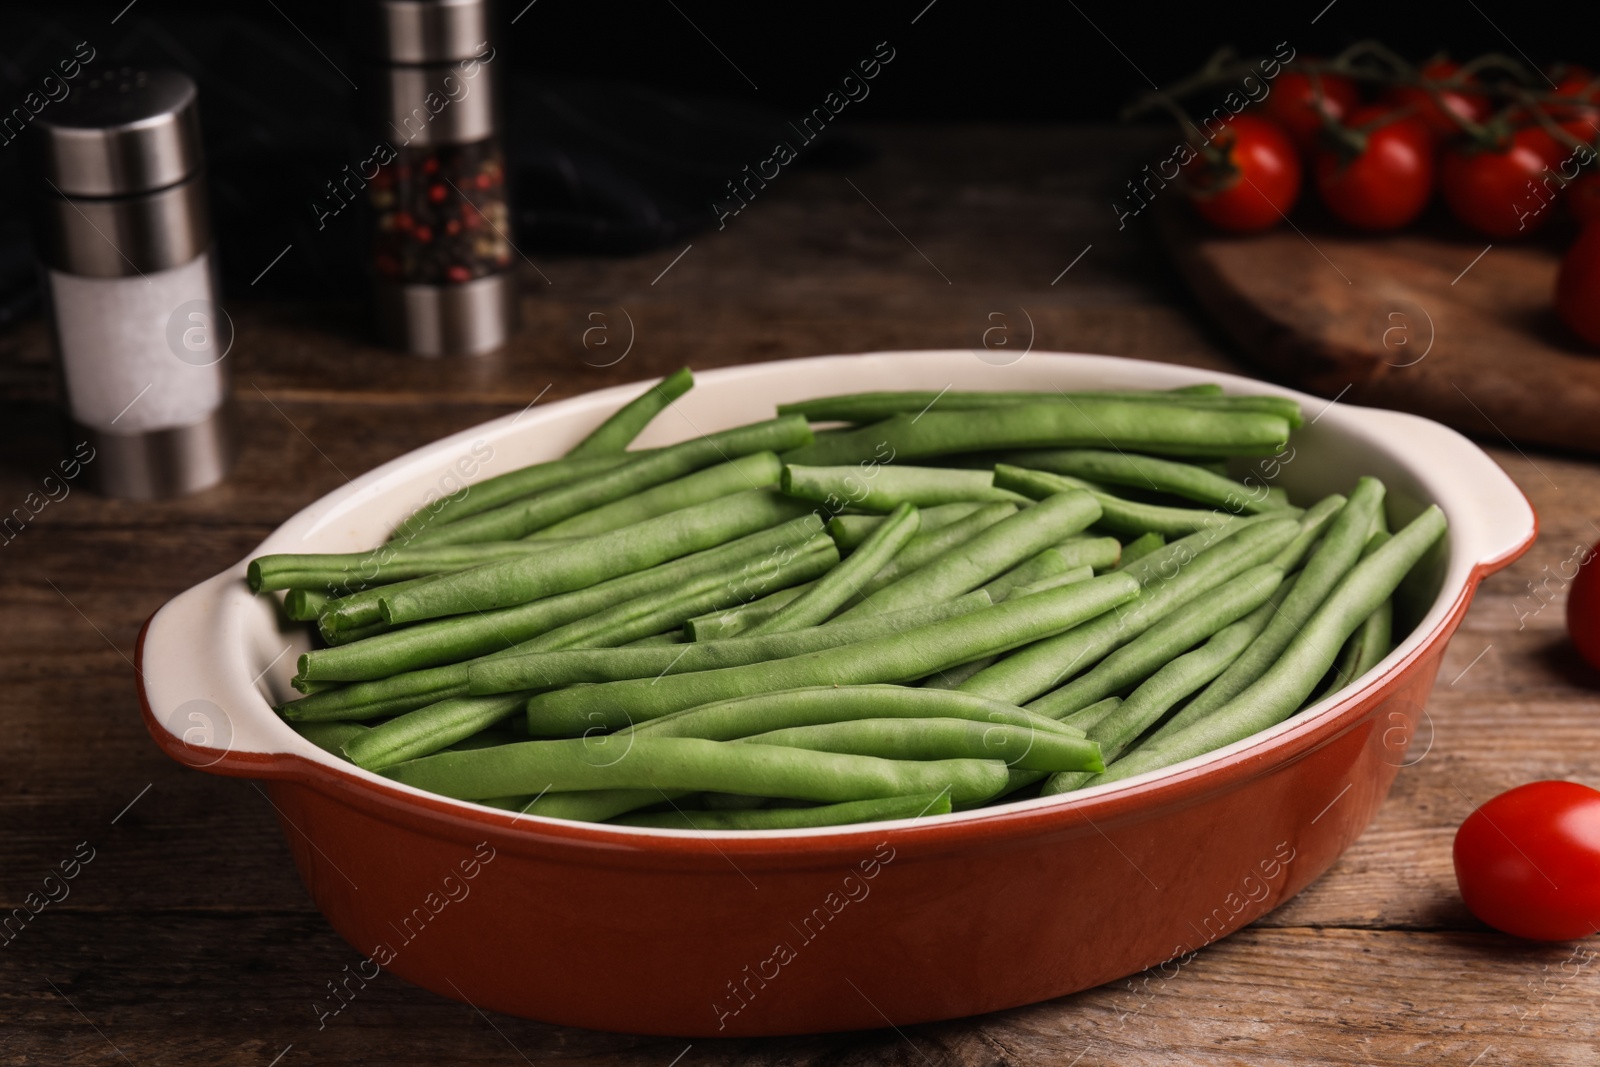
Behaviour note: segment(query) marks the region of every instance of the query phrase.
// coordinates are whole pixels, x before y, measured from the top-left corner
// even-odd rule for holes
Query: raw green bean
[[[887,512],[903,502],[926,507],[966,501],[1028,503],[1027,497],[994,487],[992,472],[980,470],[878,465],[865,470],[857,466],[814,467],[790,464],[783,469],[781,487],[787,494],[826,505],[831,510],[853,507],[868,511]]]
[[[915,505],[904,503],[894,508],[885,522],[848,559],[811,585],[795,600],[749,631],[752,636],[788,631],[818,625],[827,619],[887,563],[920,528],[920,515]]]
[[[483,658],[494,660],[582,646],[593,649],[617,646],[659,632],[663,627],[680,625],[687,616],[722,603],[732,602],[744,593],[741,587],[728,582],[726,574],[711,572],[688,579],[684,584],[644,595],[579,618]],[[296,701],[278,709],[291,720],[372,718],[415,710],[431,703],[468,695],[469,663],[458,663],[395,674],[379,680],[360,682],[324,696]],[[830,539],[819,534],[764,580],[768,585],[786,581],[800,581],[837,563],[837,553]]]
[[[572,792],[554,792],[505,798],[506,806],[525,814],[576,821],[600,822],[639,808],[692,795],[693,790],[669,790],[612,788]]]
[[[695,706],[643,722],[623,731],[654,736],[690,736],[713,740],[733,740],[772,730],[826,725],[868,718],[955,719],[977,724],[1012,726],[1022,730],[1082,739],[1084,731],[1011,705],[967,694],[883,684],[848,686],[816,686],[756,694]]]
[[[369,731],[368,727],[356,723],[338,722],[312,722],[292,725],[296,732],[316,746],[337,756],[343,756],[342,746],[348,741]]]
[[[1237,657],[1265,625],[1273,610],[1270,603],[1216,633],[1201,647],[1172,660],[1145,681],[1128,698],[1110,711],[1097,714],[1092,724],[1083,720],[1101,705],[1093,705],[1066,718],[1083,727],[1102,748],[1104,763],[1111,764],[1180,700],[1201,688]],[[1069,771],[1053,775],[1040,790],[1043,796],[1075,790],[1094,777],[1093,772]]]
[[[790,829],[909,819],[949,813],[951,807],[949,794],[939,793],[866,800],[799,808],[795,807],[713,811],[677,810],[667,812],[626,815],[611,820],[615,825],[703,831],[740,831]]]
[[[747,583],[729,581],[725,575],[705,575],[667,601],[642,616],[627,615],[603,620],[598,616],[576,621],[561,630],[571,632],[582,628],[582,636],[551,647],[615,646],[660,632],[665,628],[686,625],[693,616],[742,603],[751,594]],[[779,587],[791,583],[814,584],[816,578],[838,565],[839,559],[836,547],[827,535],[818,535],[779,563],[773,562],[771,573],[760,576],[761,589]],[[536,640],[527,646],[527,651],[538,651]]]
[[[1251,646],[1191,702],[1185,713],[1199,717],[1229,702],[1267,672],[1321,604],[1357,562],[1384,499],[1384,484],[1370,477],[1361,479],[1305,564],[1294,587],[1271,622]]]
[[[1059,685],[1061,680],[1096,663],[1107,654],[1141,634],[1174,609],[1243,572],[1266,561],[1293,537],[1298,525],[1290,519],[1271,519],[1251,526],[1194,557],[1170,576],[1154,575],[1132,603],[1120,610],[1055,637],[1044,639],[1005,658],[963,683],[962,690],[1016,703],[1026,702]],[[1045,593],[1000,605],[1029,607],[1057,593]],[[1114,573],[1061,590],[1081,589],[1110,577],[1132,578],[1127,571]]]
[[[465,663],[402,672],[373,680],[361,681],[335,689],[311,694],[278,706],[277,711],[292,723],[373,719],[402,714],[443,700],[467,695]]]
[[[1083,534],[1068,539],[1056,546],[1055,550],[1061,553],[1069,568],[1088,566],[1101,573],[1117,567],[1124,550],[1114,537]]]
[[[810,585],[790,587],[731,607],[692,618],[684,622],[683,631],[690,642],[730,639],[744,634],[776,614],[806,592]]]
[[[1215,589],[1210,595],[1198,597],[1182,605],[1077,678],[1029,703],[1027,708],[1058,720],[1147,678],[1176,657],[1262,606],[1282,582],[1283,572],[1269,563],[1250,569]]]
[[[364,769],[377,770],[411,759],[431,754],[472,736],[512,716],[526,702],[522,693],[487,697],[459,697],[430,705],[392,719],[347,740],[342,749],[345,756]]]
[[[1279,506],[1265,492],[1255,493],[1243,484],[1192,464],[1126,453],[1085,449],[1069,450],[1037,450],[1009,453],[1002,457],[1007,464],[1027,469],[1051,472],[1092,482],[1143,489],[1179,497],[1236,514],[1273,510]]]
[[[1391,646],[1393,623],[1393,604],[1391,599],[1385,601],[1368,617],[1348,640],[1334,666],[1332,675],[1326,686],[1313,700],[1320,700],[1341,689],[1363,675],[1386,656]],[[1380,529],[1371,536],[1363,550],[1363,558],[1368,557],[1391,538],[1386,529]]]
[[[1180,537],[1202,530],[1237,521],[1231,514],[1213,510],[1173,507],[1129,501],[1074,478],[1001,464],[995,467],[996,483],[1037,499],[1052,494],[1076,490],[1089,492],[1100,505],[1103,513],[1097,525],[1112,532],[1127,535],[1155,532],[1168,537]]]
[[[253,593],[295,588],[348,589],[359,590],[371,585],[464,570],[498,561],[528,557],[544,553],[561,543],[535,544],[519,542],[494,542],[466,545],[396,547],[390,543],[365,552],[337,554],[270,554],[252,559],[247,568],[247,580]]]
[[[375,586],[357,591],[329,602],[317,619],[318,629],[324,640],[330,644],[347,643],[352,633],[371,629],[372,633],[386,632],[391,627],[383,621],[378,597],[384,592],[413,587],[437,579],[441,574],[431,574],[382,586]]]
[[[684,367],[650,386],[638,397],[621,407],[567,453],[568,458],[622,454],[656,415],[692,388],[694,381],[690,368]]]
[[[810,750],[910,760],[971,759],[1000,759],[1010,766],[1049,772],[1104,770],[1098,744],[1086,740],[1009,725],[975,723],[957,719],[898,719],[869,718],[829,724],[785,728],[747,736],[742,743],[776,745]]]
[[[1088,493],[1070,492],[1047,497],[1034,507],[1019,512],[974,536],[971,540],[950,549],[903,578],[871,594],[836,617],[839,621],[858,616],[865,612],[898,610],[921,603],[943,600],[971,591],[1067,536],[1080,531],[1100,517],[1100,508]]]
[[[534,696],[529,702],[529,729],[543,736],[559,736],[597,726],[619,727],[716,700],[818,684],[855,684],[910,681],[949,667],[1057,634],[1133,598],[1138,584],[1122,575],[1108,575],[1022,601],[998,605],[973,614],[814,653],[744,666],[647,680],[641,679],[567,688]]]
[[[761,451],[780,451],[807,443],[812,436],[803,419],[789,417],[718,432],[647,453],[594,477],[438,527],[429,528],[417,537],[416,542],[433,544],[515,540],[582,513],[625,498],[711,465]]]
[[[827,802],[836,802],[949,791],[953,802],[986,800],[1004,786],[1008,775],[1000,761],[964,759],[918,762],[673,737],[626,736],[526,742],[475,751],[440,753],[387,768],[383,774],[403,784],[461,800],[541,792],[620,788],[733,792]]]
[[[1123,547],[1117,565],[1124,567],[1166,545],[1166,539],[1162,534],[1152,531],[1148,531],[1139,535]]]
[[[516,605],[583,588],[720,545],[804,514],[807,505],[764,490],[751,490],[722,499],[697,505],[591,537],[571,546],[564,544],[525,559],[513,559],[454,574],[425,585],[379,598],[384,617],[391,625]]]
[[[581,682],[598,682],[652,677],[739,666],[813,652],[964,615],[990,606],[988,595],[980,591],[953,600],[828,627],[812,627],[788,633],[694,643],[686,646],[632,647],[613,649],[577,649],[473,661],[469,672],[470,692],[482,694],[551,687]]]
[[[1315,504],[1299,517],[1300,529],[1293,541],[1280,552],[1273,562],[1287,573],[1295,571],[1300,567],[1311,550],[1326,531],[1327,524],[1339,514],[1347,502],[1347,498],[1340,494],[1331,494]]]
[[[1063,586],[1086,580],[1094,575],[1093,568],[1083,566],[1072,568],[1046,580],[1014,588],[1005,596],[1006,600],[1039,594]]]
[[[626,642],[622,647],[669,645],[676,645],[685,643],[685,639],[680,629],[640,639],[636,641]]]
[[[1300,707],[1332,665],[1346,639],[1394,590],[1424,555],[1441,539],[1448,524],[1438,506],[1431,506],[1376,551],[1349,571],[1297,634],[1278,660],[1246,690],[1190,725],[1174,731],[1163,728],[1088,784],[1122,779],[1199,756],[1252,735],[1284,720]]]
[[[783,468],[775,453],[769,451],[753,453],[653,487],[637,494],[563,520],[530,535],[527,541],[543,541],[555,538],[583,537],[613,530],[694,505],[727,497],[745,490],[775,485]]]
[[[937,691],[956,691],[966,680],[994,663],[998,657],[990,655],[938,671],[922,681],[922,688]]]
[[[863,585],[858,595],[848,602],[847,607],[853,607],[875,592],[896,582],[943,554],[974,539],[978,535],[1004,520],[1017,514],[1018,510],[1014,505],[1006,503],[985,504],[967,517],[938,530],[921,532],[912,538],[891,561]]]
[[[860,545],[886,518],[881,515],[850,515],[835,516],[828,522],[828,531],[840,548],[841,553],[849,552]],[[925,533],[943,528],[970,515],[983,505],[978,502],[963,502],[919,509],[921,517],[921,531]]]
[[[285,614],[293,621],[307,622],[316,620],[330,602],[328,597],[311,589],[289,589],[286,594],[284,601]]]
[[[324,639],[331,648],[388,632],[395,629],[382,621],[375,623],[335,632],[330,635],[325,635]],[[313,691],[296,684],[296,688],[303,692]]]
[[[575,459],[563,458],[528,466],[470,485],[450,496],[432,500],[397,526],[390,541],[408,541],[429,527],[448,523],[504,505],[513,501],[551,490],[610,470],[636,459],[637,455],[607,455]]]
[[[924,413],[935,405],[946,412],[1049,403],[1072,405],[1110,401],[1119,401],[1167,407],[1173,405],[1217,412],[1263,413],[1284,418],[1291,428],[1298,428],[1304,419],[1298,403],[1286,397],[1203,394],[1185,391],[1003,392],[963,392],[946,390],[942,393],[924,392],[888,392],[848,394],[778,405],[779,414],[803,414],[814,422],[875,422],[898,415]]]
[[[1284,515],[1260,515],[1239,518],[1220,526],[1201,530],[1156,549],[1117,569],[1135,578],[1143,585],[1169,580],[1200,553],[1254,525],[1281,520]]]
[[[1266,626],[1296,578],[1292,576],[1278,586],[1268,601],[1243,617],[1220,630],[1198,648],[1172,660],[1140,685],[1127,699],[1132,702],[1137,695],[1140,702],[1123,716],[1123,723],[1149,718],[1139,732],[1156,722],[1180,700],[1190,696],[1222,672]],[[1063,715],[1061,721],[1089,731],[1093,724],[1087,720],[1090,708]],[[1136,733],[1105,756],[1108,762],[1120,755],[1123,748],[1137,737]],[[1169,723],[1184,715],[1181,710]]]
[[[299,675],[326,680],[359,680],[381,678],[398,673],[458,661],[502,650],[611,606],[649,594],[676,590],[685,582],[709,573],[747,573],[750,567],[806,542],[822,529],[822,521],[813,514],[677,560],[571,592],[502,610],[419,624],[334,649],[312,651],[300,657]]]
[[[525,735],[521,735],[512,730],[509,725],[505,728],[484,730],[456,742],[448,747],[447,751],[465,751],[512,743],[526,739]]]
[[[1073,713],[1061,721],[1065,724],[1084,730],[1086,734],[1099,723],[1116,712],[1123,702],[1120,697],[1110,696]],[[1111,753],[1102,751],[1103,759],[1109,761],[1112,757]]]
[[[1050,547],[1020,563],[982,586],[995,602],[1003,601],[1013,589],[1050,579],[1074,569],[1057,547]]]
[[[790,464],[832,465],[869,459],[889,448],[898,463],[945,454],[1028,448],[1109,446],[1165,454],[1203,456],[1268,455],[1279,453],[1287,441],[1290,425],[1282,416],[1247,412],[1206,411],[1175,404],[1152,404],[1127,400],[1085,400],[1070,404],[1038,403],[1009,406],[1000,417],[993,410],[949,411],[932,410],[918,416],[902,414],[873,425],[819,439],[813,443],[780,454]]]

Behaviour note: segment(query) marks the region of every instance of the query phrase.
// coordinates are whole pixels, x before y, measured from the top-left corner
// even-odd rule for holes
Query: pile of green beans
[[[933,816],[1036,795],[1056,795],[1158,769],[1248,737],[1362,677],[1394,647],[1394,590],[1443,537],[1444,517],[1431,508],[1390,535],[1382,485],[1370,477],[1321,500],[1291,501],[1281,489],[1231,472],[1282,466],[1302,413],[1286,397],[1225,395],[1213,385],[1163,392],[853,394],[780,405],[777,417],[652,450],[630,450],[637,435],[694,385],[687,369],[653,384],[586,434],[566,456],[493,476],[413,512],[386,543],[363,553],[266,555],[249,561],[247,583],[321,640],[298,660],[294,698],[277,710],[307,744],[412,788],[529,815],[656,830],[747,833]]]

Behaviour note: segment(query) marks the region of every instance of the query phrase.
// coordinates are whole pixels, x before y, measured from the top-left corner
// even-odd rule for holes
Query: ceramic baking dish
[[[437,993],[495,1010],[580,1027],[693,1037],[782,1034],[899,1025],[984,1012],[1069,994],[1162,963],[1178,968],[1203,944],[1240,928],[1308,886],[1360,835],[1392,784],[1446,648],[1481,580],[1528,549],[1537,520],[1525,497],[1491,459],[1461,435],[1421,417],[1328,402],[1258,381],[1184,367],[1099,356],[1036,353],[999,368],[964,350],[805,358],[711,371],[639,440],[654,446],[773,415],[774,402],[859,390],[1164,388],[1215,380],[1232,392],[1295,396],[1308,419],[1270,475],[1302,501],[1347,488],[1364,472],[1385,480],[1392,524],[1438,502],[1451,522],[1447,542],[1418,569],[1401,606],[1404,641],[1358,683],[1272,729],[1194,761],[1085,791],[914,821],[760,834],[627,829],[524,816],[422,793],[353,767],[301,740],[270,708],[284,697],[308,628],[281,621],[273,598],[250,595],[243,562],[171,600],[148,620],[137,645],[143,714],[154,739],[176,759],[209,772],[263,780],[306,888],[336,930],[375,965]],[[639,389],[614,388],[498,419],[426,446],[364,475],[293,516],[252,553],[365,550],[433,493],[559,455]]]

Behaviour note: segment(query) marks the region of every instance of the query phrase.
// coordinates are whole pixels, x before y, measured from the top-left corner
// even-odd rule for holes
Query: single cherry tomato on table
[[[1360,105],[1359,93],[1354,81],[1337,74],[1291,70],[1283,71],[1272,84],[1271,91],[1261,104],[1261,113],[1281,126],[1302,152],[1308,153],[1315,148],[1324,123],[1322,115],[1326,113],[1333,121],[1340,121]]]
[[[1489,103],[1483,95],[1465,88],[1472,80],[1459,77],[1460,65],[1452,61],[1441,59],[1427,63],[1418,71],[1422,84],[1394,86],[1382,98],[1393,109],[1410,108],[1427,126],[1434,135],[1441,140],[1450,138],[1461,132],[1461,126],[1451,115],[1479,124],[1488,115]]]
[[[1254,232],[1276,225],[1296,202],[1303,172],[1294,145],[1280,127],[1268,120],[1248,113],[1231,117],[1208,144],[1183,169],[1191,189],[1191,198],[1199,215],[1217,227],[1234,232]]]
[[[1344,140],[1318,150],[1312,163],[1317,187],[1330,211],[1344,222],[1363,230],[1380,231],[1396,229],[1414,220],[1425,208],[1433,188],[1434,168],[1432,139],[1424,123],[1416,117],[1400,115],[1381,105],[1357,109],[1346,121]]]
[[[1565,256],[1558,275],[1556,291],[1556,311],[1565,324],[1584,340],[1593,345],[1600,346],[1600,224],[1593,224],[1584,228]]]
[[[1600,545],[1596,545],[1580,558],[1578,570],[1569,587],[1566,609],[1566,623],[1570,639],[1582,658],[1595,668],[1600,670]]]
[[[1600,929],[1600,791],[1569,781],[1536,781],[1502,793],[1476,809],[1460,826],[1453,845],[1454,865],[1462,897],[1475,916],[1496,929],[1523,938],[1554,941],[1584,938]]]
[[[1539,138],[1554,142],[1545,131],[1530,128],[1517,131],[1497,149],[1483,149],[1464,143],[1445,151],[1440,166],[1440,186],[1443,197],[1456,218],[1484,235],[1503,239],[1527,235],[1547,223],[1554,214],[1547,198],[1553,198],[1558,182],[1547,188],[1541,180],[1548,162],[1535,145]]]

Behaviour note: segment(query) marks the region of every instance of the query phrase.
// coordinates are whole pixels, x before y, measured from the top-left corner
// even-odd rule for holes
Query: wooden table
[[[1484,930],[1459,903],[1449,862],[1452,832],[1474,803],[1523,781],[1553,776],[1600,782],[1593,727],[1599,681],[1563,641],[1561,581],[1530,594],[1597,530],[1600,471],[1592,464],[1486,442],[1542,514],[1544,537],[1525,559],[1485,585],[1450,650],[1412,758],[1370,830],[1324,878],[1280,910],[1202,953],[1172,981],[1152,973],[1073,997],[975,1019],[891,1031],[783,1040],[691,1043],[569,1030],[475,1011],[383,975],[320,1031],[314,1006],[357,953],[331,932],[298,883],[271,807],[251,783],[200,774],[169,761],[150,742],[138,717],[130,655],[139,624],[169,597],[238,560],[286,516],[355,474],[440,436],[512,410],[671,369],[874,349],[969,346],[1029,338],[1037,349],[1093,351],[1235,369],[1177,289],[1142,219],[1117,230],[1111,193],[1157,151],[1143,134],[1020,128],[874,129],[884,155],[859,173],[787,172],[723,230],[638,259],[549,259],[522,266],[527,329],[505,353],[465,363],[412,361],[369,345],[356,307],[237,304],[233,372],[245,453],[225,487],[160,505],[105,502],[79,490],[47,507],[1,550],[1,766],[0,905],[8,914],[76,852],[93,855],[67,889],[0,948],[0,1062],[21,1064],[598,1063],[698,1066],[739,1062],[1159,1064],[1596,1064],[1597,944],[1528,946]],[[3,339],[0,507],[20,506],[60,457],[45,331],[35,323]],[[273,269],[294,269],[298,248]]]

